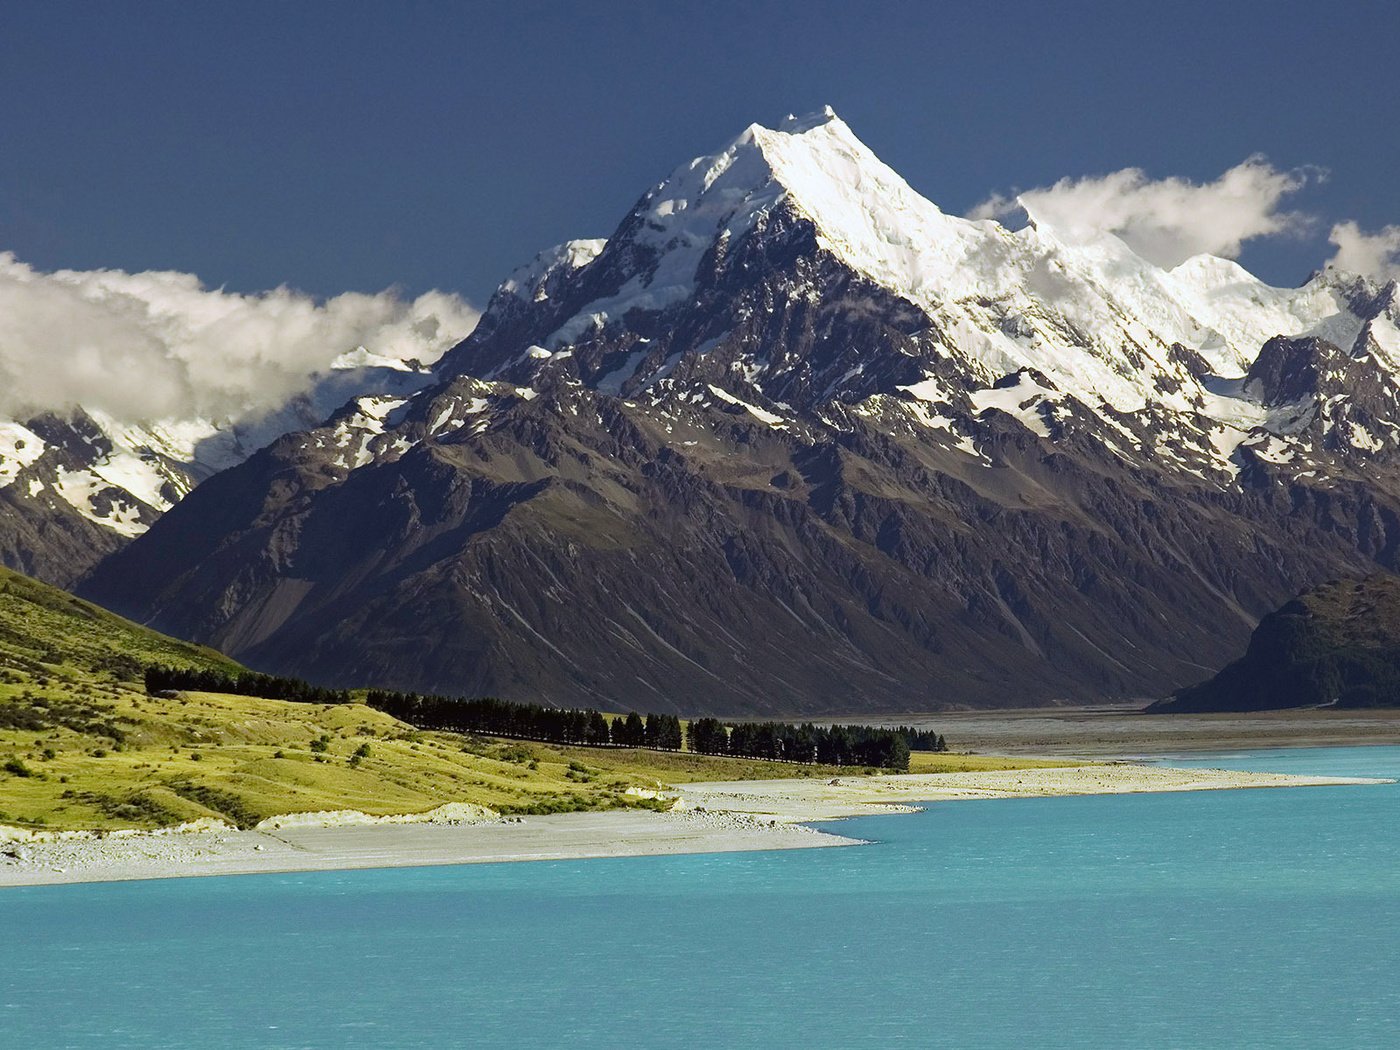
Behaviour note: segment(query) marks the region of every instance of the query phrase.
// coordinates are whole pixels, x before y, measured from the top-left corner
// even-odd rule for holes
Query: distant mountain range
[[[288,433],[197,486],[173,479],[160,500],[97,514],[114,550],[81,585],[81,593],[168,632],[211,643],[252,666],[316,679],[686,713],[852,713],[1161,696],[1210,674],[1242,649],[1260,616],[1319,580],[1395,567],[1400,531],[1400,303],[1396,287],[1328,270],[1295,289],[1270,288],[1230,261],[1203,255],[1163,271],[1110,235],[1073,243],[1031,214],[1021,229],[949,216],[915,192],[829,111],[766,128],[753,125],[718,153],[689,161],[644,195],[609,238],[551,248],[503,282],[474,333],[442,358],[423,389],[368,386],[318,425]],[[16,472],[4,493],[31,493],[37,474]]]
[[[429,384],[433,373],[410,363],[380,357],[361,348],[340,356],[327,373],[314,377],[312,389],[273,411],[242,419],[181,418],[138,424],[124,423],[98,411],[79,408],[0,422],[0,562],[60,586],[69,586],[104,557],[145,532],[158,517],[185,496],[200,481],[239,462],[284,433],[318,425],[350,398],[365,391],[411,393]]]

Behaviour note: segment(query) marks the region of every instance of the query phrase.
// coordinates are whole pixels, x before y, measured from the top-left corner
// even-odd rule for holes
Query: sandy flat
[[[685,785],[679,789],[686,803],[708,809],[802,821],[819,820],[878,813],[902,804],[976,799],[1154,792],[1388,783],[1384,780],[1257,773],[1207,769],[1179,769],[1131,764],[1112,764],[1058,768],[841,778],[834,780],[790,780],[715,782]]]
[[[1339,710],[1315,709],[1192,715],[1144,715],[1137,705],[916,714],[884,718],[837,718],[833,720],[932,728],[945,735],[955,750],[1014,755],[1069,756],[1094,758],[1168,754],[1181,752],[1267,748],[1369,745],[1400,745],[1400,710]]]
[[[176,877],[799,848],[856,845],[858,840],[814,830],[799,822],[909,810],[912,802],[1082,794],[1381,783],[1386,781],[1108,765],[952,774],[928,774],[694,784],[677,787],[678,808],[669,814],[637,810],[437,823],[354,822],[351,816],[266,822],[266,830],[205,829],[179,834],[130,834],[0,844],[0,887]]]

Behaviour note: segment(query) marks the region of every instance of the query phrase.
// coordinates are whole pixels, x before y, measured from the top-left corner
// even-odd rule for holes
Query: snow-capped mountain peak
[[[753,124],[719,153],[691,160],[650,192],[634,213],[639,222],[637,241],[661,251],[660,261],[646,282],[651,305],[677,301],[692,290],[699,258],[718,240],[733,243],[751,231],[778,203],[786,203],[816,226],[820,243],[854,268],[897,293],[917,296],[918,290],[936,281],[946,285],[955,276],[955,262],[967,256],[971,243],[985,240],[983,225],[949,217],[914,190],[855,136],[849,127],[829,107],[818,114],[785,120],[776,130]]]
[[[443,359],[439,372],[544,387],[559,375],[607,393],[665,399],[683,388],[704,399],[715,389],[786,418],[789,404],[822,413],[821,402],[855,404],[879,394],[926,402],[910,390],[944,392],[921,413],[938,420],[961,397],[964,412],[1000,396],[972,397],[1014,374],[1038,374],[1053,388],[1059,417],[1087,416],[1116,441],[1126,416],[1157,434],[1169,425],[1206,462],[1195,470],[1237,478],[1236,448],[1256,430],[1281,437],[1299,432],[1296,411],[1285,425],[1278,413],[1252,399],[1244,379],[1268,339],[1318,338],[1400,369],[1400,338],[1383,290],[1341,274],[1321,273],[1300,288],[1271,288],[1233,261],[1203,254],[1163,270],[1110,233],[1067,235],[1031,214],[1020,228],[947,214],[878,158],[829,107],[770,127],[752,124],[721,149],[684,163],[644,195],[607,241],[571,242],[545,253],[508,279],[475,335]],[[838,336],[830,318],[802,318],[804,302],[821,311],[860,309],[882,315],[892,335]],[[772,354],[773,325],[808,325],[801,353]],[[886,305],[847,304],[839,285],[854,280],[883,291]],[[1042,415],[1011,414],[1044,438]],[[1385,441],[1379,431],[1361,444]]]

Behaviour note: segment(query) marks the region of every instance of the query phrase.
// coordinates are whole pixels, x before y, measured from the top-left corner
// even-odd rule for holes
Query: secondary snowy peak
[[[531,262],[516,269],[499,287],[501,293],[529,301],[538,301],[548,298],[548,289],[559,277],[569,275],[591,262],[602,252],[607,242],[602,239],[572,240],[543,251]]]
[[[380,355],[361,347],[336,357],[329,370],[316,376],[310,390],[269,413],[241,419],[168,419],[136,423],[120,421],[103,412],[78,408],[16,420],[0,419],[0,499],[16,514],[31,514],[48,521],[79,519],[125,540],[141,534],[204,478],[241,462],[282,435],[319,425],[339,409],[367,392],[401,402],[430,383],[434,375],[417,363]],[[22,552],[11,548],[12,535],[0,532],[0,554],[6,560],[55,578],[37,544]]]

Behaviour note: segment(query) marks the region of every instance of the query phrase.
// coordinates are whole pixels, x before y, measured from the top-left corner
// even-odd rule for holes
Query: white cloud
[[[1082,243],[1108,232],[1120,237],[1138,254],[1162,267],[1170,267],[1202,252],[1234,259],[1245,241],[1258,237],[1301,232],[1311,221],[1304,215],[1279,210],[1283,199],[1323,173],[1315,170],[1281,171],[1257,154],[1225,172],[1214,181],[1200,184],[1178,177],[1151,180],[1140,168],[1130,168],[1099,177],[1064,178],[1053,185],[1020,193],[1014,199],[998,194],[974,208],[971,218],[1002,218],[1022,207],[1033,219],[1052,228],[1063,239]]]
[[[8,253],[0,253],[0,413],[10,415],[82,405],[125,421],[244,417],[277,407],[310,387],[312,374],[325,370],[338,355],[361,346],[386,357],[433,362],[474,327],[478,312],[456,296],[433,291],[409,301],[392,292],[343,294],[322,302],[284,288],[251,296],[206,289],[195,276],[176,272],[128,273],[116,270],[39,272]]]
[[[1346,221],[1333,226],[1329,236],[1330,241],[1338,249],[1328,264],[1339,269],[1381,280],[1400,279],[1400,225],[1388,225],[1375,234],[1366,234],[1355,221]]]

